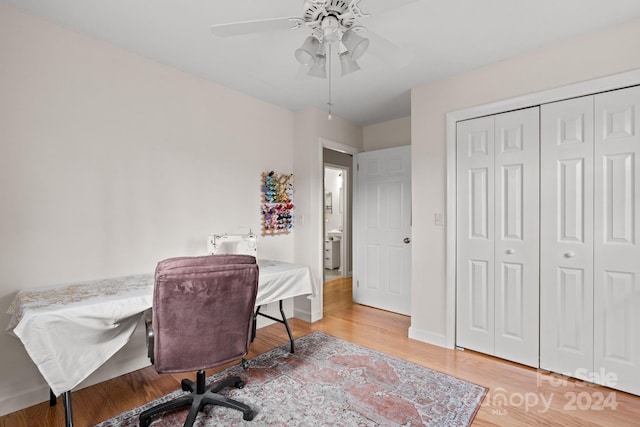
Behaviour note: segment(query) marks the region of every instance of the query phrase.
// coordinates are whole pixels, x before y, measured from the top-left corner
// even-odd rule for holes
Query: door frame
[[[318,278],[322,281],[324,277],[324,181],[322,178],[317,180],[315,191],[317,203],[320,208],[317,212],[313,213],[317,227],[316,241],[319,257],[318,263],[319,269],[316,273]],[[321,137],[319,137],[318,151],[317,176],[324,177],[324,159],[323,150],[324,148],[352,155],[365,151],[355,147],[340,143],[336,141]],[[319,306],[315,307],[321,313],[323,313],[324,305],[322,291],[318,294]]]
[[[603,77],[584,82],[577,83],[546,90],[522,96],[449,112],[446,115],[446,250],[446,321],[445,342],[437,343],[449,348],[454,348],[456,340],[455,334],[456,326],[456,232],[457,228],[456,219],[456,199],[457,195],[456,168],[456,125],[458,121],[520,109],[580,96],[583,96],[640,84],[640,69]]]

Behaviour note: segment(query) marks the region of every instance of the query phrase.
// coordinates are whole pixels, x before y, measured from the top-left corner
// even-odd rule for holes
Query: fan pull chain
[[[331,96],[332,92],[332,59],[331,48],[331,44],[329,41],[327,50],[328,62],[328,101],[327,106],[328,104],[328,120],[332,120],[331,108],[333,104],[332,105],[332,100]]]

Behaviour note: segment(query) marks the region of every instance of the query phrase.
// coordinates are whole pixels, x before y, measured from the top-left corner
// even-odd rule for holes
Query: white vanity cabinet
[[[340,267],[340,240],[325,240],[324,245],[324,268],[329,269],[336,269]]]

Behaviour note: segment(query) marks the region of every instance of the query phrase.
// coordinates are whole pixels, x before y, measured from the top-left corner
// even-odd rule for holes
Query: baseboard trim
[[[307,310],[302,310],[298,308],[294,308],[294,317],[310,323],[312,318],[311,313]]]
[[[410,327],[408,331],[408,336],[409,338],[424,342],[430,344],[445,348],[450,348],[447,344],[447,340],[445,335],[441,334],[434,333],[429,331],[421,330],[414,327]]]
[[[146,351],[141,355],[138,349],[132,353],[131,349],[121,349],[117,354],[104,365],[99,368],[84,381],[71,391],[73,400],[73,392],[116,377],[150,366],[150,361],[146,355]],[[0,417],[26,408],[34,405],[49,401],[49,385],[43,380],[39,383],[27,389],[21,388],[12,391],[10,396],[0,402]],[[58,404],[62,404],[60,400]]]
[[[12,391],[11,395],[0,401],[0,416],[3,416],[46,401],[49,397],[48,385],[43,381],[41,385],[37,385],[29,389],[21,388]]]

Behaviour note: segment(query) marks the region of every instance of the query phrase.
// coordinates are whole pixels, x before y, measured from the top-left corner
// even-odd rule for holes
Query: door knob
[[[403,240],[403,241],[405,244],[409,244],[411,241],[412,240],[408,237],[405,237]]]
[[[572,258],[576,255],[575,254],[574,252],[568,252],[564,254],[564,257],[567,258]]]
[[[515,252],[515,250],[513,249],[507,249],[506,252],[508,254],[514,254]]]

